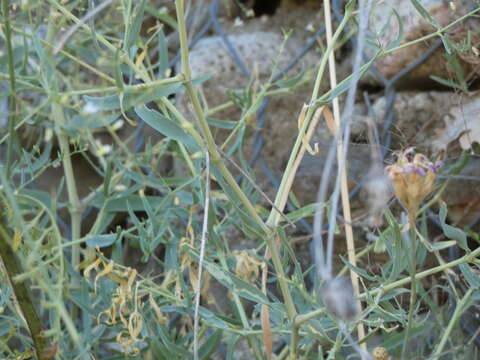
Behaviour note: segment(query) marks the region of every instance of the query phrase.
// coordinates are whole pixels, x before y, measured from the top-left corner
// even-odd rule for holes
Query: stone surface
[[[215,76],[202,84],[202,92],[210,109],[231,100],[229,92],[235,89],[243,89],[254,81],[252,88],[256,88],[267,81],[270,76],[280,70],[300,52],[308,38],[314,34],[305,27],[311,22],[316,29],[322,24],[318,11],[320,6],[309,3],[304,8],[289,2],[277,10],[275,16],[244,19],[242,26],[234,26],[230,23],[222,22],[230,40],[252,75],[250,80],[240,73],[236,64],[227,51],[221,38],[217,36],[203,39],[195,46],[190,55],[192,75],[196,77],[212,72]],[[275,177],[279,180],[287,162],[298,131],[297,119],[303,104],[310,100],[315,73],[315,67],[321,57],[314,48],[299,61],[296,67],[289,72],[287,76],[289,79],[304,70],[312,70],[306,76],[307,83],[297,87],[291,92],[281,95],[271,96],[269,100],[267,120],[262,132],[265,140],[261,154],[271,169]],[[217,119],[236,121],[241,118],[241,110],[235,106],[217,113],[213,117]],[[248,125],[245,149],[248,158],[252,148],[252,134],[257,126],[252,115],[247,121]],[[257,168],[256,179],[270,197],[274,197],[275,191],[262,172]],[[181,113],[187,114],[190,119],[194,118],[190,107],[184,99],[179,100]],[[346,76],[349,62],[344,60],[337,68],[339,78]],[[217,144],[226,138],[225,132],[214,128]],[[294,30],[285,42],[284,32],[293,27]],[[320,94],[328,89],[326,79],[321,86]]]
[[[445,129],[455,114],[460,114],[460,108],[475,109],[477,96],[470,97],[448,92],[433,92],[399,92],[394,107],[396,119],[389,131],[392,136],[391,150],[400,150],[414,145],[421,152],[443,160],[449,165],[453,164],[461,152],[460,141],[465,134],[458,126],[454,126],[455,134],[451,134]],[[480,216],[480,193],[477,189],[480,178],[480,161],[473,155],[464,169],[451,179],[443,197],[449,207],[449,216],[452,221],[465,224]],[[305,155],[292,188],[302,204],[307,204],[315,201],[331,139],[327,133],[318,132],[315,140],[319,142],[320,154],[316,156]],[[369,117],[362,112],[362,105],[357,104],[357,108],[348,155],[348,180],[350,190],[359,185],[362,179],[372,170],[373,159],[371,144],[358,142],[363,139],[367,140],[365,133],[365,120]],[[362,184],[360,196],[351,205],[355,216],[361,216],[369,213],[372,206],[372,194]],[[380,97],[372,103],[372,116],[381,133],[385,112],[385,97]],[[438,147],[438,141],[448,134],[451,142],[447,149]],[[475,118],[476,114],[468,112],[464,115],[468,117],[465,124],[474,124],[478,122],[467,120]],[[336,167],[332,176],[332,183],[336,172]],[[453,123],[459,125],[458,121]]]
[[[375,6],[371,14],[370,31],[373,40],[380,48],[385,48],[397,38],[399,33],[399,26],[398,21],[393,11],[395,10],[399,16],[403,25],[404,36],[402,43],[412,41],[426,35],[433,33],[436,29],[424,19],[421,16],[409,0],[398,1],[388,0],[379,3]],[[476,50],[480,42],[480,37],[476,36],[480,24],[477,20],[472,19],[450,28],[446,35],[454,45],[465,41],[470,30],[471,43],[462,50],[458,55],[459,64],[468,79],[478,75],[479,58]],[[445,49],[442,45],[428,60],[403,78],[398,84],[405,88],[426,87],[439,86],[429,78],[433,75],[448,79],[452,78],[453,69],[445,57]],[[377,68],[384,77],[390,78],[411,64],[427,51],[438,38],[436,37],[396,51],[376,61]],[[451,2],[455,5],[450,6],[439,0],[425,0],[420,2],[434,20],[442,27],[447,25],[472,9],[474,2],[466,0]],[[363,82],[380,84],[372,75],[365,77]],[[376,49],[372,46],[367,49],[366,53],[370,57],[376,53]]]
[[[433,150],[437,152],[446,151],[450,145],[459,145],[464,150],[470,150],[476,144],[480,143],[480,97],[476,93],[475,96],[462,98],[460,103],[450,109],[448,113],[443,118],[445,126],[438,133],[432,144]]]

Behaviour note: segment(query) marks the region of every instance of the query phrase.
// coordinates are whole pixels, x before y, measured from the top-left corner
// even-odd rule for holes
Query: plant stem
[[[93,31],[92,28],[85,24],[57,1],[55,0],[47,0],[51,5],[59,11],[67,18],[73,21],[86,31],[96,38],[101,44],[105,46],[115,54],[118,50],[116,46],[110,43],[103,35],[98,32]],[[125,52],[122,52],[120,57],[122,61],[128,65],[144,82],[149,83],[150,79],[147,73],[138,69],[138,68]]]
[[[43,334],[43,328],[39,317],[34,307],[32,298],[27,287],[24,282],[17,282],[13,279],[22,273],[21,266],[16,255],[12,250],[10,237],[7,232],[2,223],[0,223],[0,257],[5,267],[7,276],[13,289],[15,296],[28,328],[33,341],[33,345],[38,359],[41,360],[47,359],[45,350],[47,347],[47,341]]]
[[[443,335],[441,340],[436,349],[433,358],[440,357],[440,356],[446,343],[449,338],[452,331],[455,325],[464,311],[469,300],[472,294],[473,294],[474,288],[470,287],[462,299],[458,302],[454,313]]]
[[[392,53],[403,48],[411,46],[418,43],[422,43],[429,39],[440,35],[448,30],[452,27],[469,17],[480,11],[480,6],[462,16],[454,21],[432,33],[428,34],[424,36],[408,42],[406,42],[396,47],[383,51],[380,55],[384,56]]]
[[[409,209],[408,215],[410,230],[411,253],[410,258],[410,273],[411,289],[410,294],[409,309],[407,321],[407,325],[405,333],[404,342],[402,348],[401,359],[403,360],[407,351],[408,342],[411,332],[413,324],[413,320],[416,308],[416,297],[417,293],[416,278],[416,268],[417,248],[416,221],[416,217],[417,209]]]
[[[336,146],[338,168],[339,166],[337,181],[340,181],[340,188],[343,214],[345,221],[345,234],[347,249],[348,261],[354,266],[356,266],[356,258],[354,238],[352,225],[350,201],[349,196],[346,162],[347,148],[345,148],[344,143],[350,141],[346,134],[339,134]],[[327,41],[328,45],[332,43],[332,24],[331,17],[330,0],[324,0],[324,11]],[[328,57],[330,81],[330,88],[333,89],[337,86],[337,82],[334,51],[332,50]],[[339,97],[333,98],[333,111],[336,128],[342,129],[339,100]],[[348,122],[349,106],[349,99],[350,95],[354,99],[358,78],[352,77],[353,81],[349,91],[345,108],[344,114],[347,113],[347,118],[343,121]],[[350,276],[354,295],[357,297],[360,291],[359,278],[356,272],[350,269]],[[361,340],[365,337],[365,330],[362,322],[359,322],[357,326],[358,339]],[[358,42],[356,52],[362,51],[362,21],[360,21],[360,27],[358,35]],[[361,64],[361,61],[356,61],[352,71],[357,71]],[[361,302],[357,299],[357,305],[361,312],[362,306]],[[366,343],[362,343],[361,346],[364,351],[367,351]],[[362,14],[360,6],[360,18],[365,15],[368,19],[368,14]],[[353,109],[353,100],[350,105]],[[360,56],[356,53],[355,57]],[[323,206],[321,203],[317,206]],[[363,30],[366,30],[364,25]]]
[[[296,310],[288,286],[278,250],[275,246],[271,229],[266,225],[258,214],[255,208],[251,203],[224,164],[217,148],[198,97],[198,95],[191,81],[191,72],[189,64],[189,55],[184,12],[184,0],[177,0],[176,5],[177,17],[181,51],[182,67],[186,89],[192,103],[197,120],[202,134],[204,138],[213,163],[215,164],[227,183],[231,186],[233,190],[238,197],[249,214],[262,230],[264,234],[264,238],[272,254],[272,259],[285,303],[289,319],[293,323],[296,314]]]
[[[334,49],[337,41],[345,26],[349,20],[353,12],[347,9],[343,18],[332,37],[325,52],[322,57],[316,77],[310,103],[292,151],[279,187],[275,200],[275,204],[278,209],[283,210],[286,204],[294,178],[291,174],[296,171],[295,164],[304,137],[313,115],[314,109],[313,103],[318,96],[322,79],[328,60]],[[295,318],[292,324],[291,343],[291,348],[290,357],[294,360],[297,356],[297,350],[299,337],[298,335],[299,327]],[[267,221],[270,226],[276,226],[280,219],[280,214],[273,208]]]
[[[474,262],[477,256],[480,256],[480,248],[478,248],[473,251],[456,260],[444,264],[415,274],[415,281],[429,276],[464,263]],[[358,298],[361,300],[365,300],[381,293],[385,294],[394,289],[407,284],[413,279],[409,276],[408,277],[398,280],[386,285],[370,291],[360,294]],[[296,324],[300,325],[316,317],[325,312],[324,307],[305,314],[298,315],[296,319]]]
[[[57,103],[52,103],[52,112],[53,118],[56,123],[56,131],[62,155],[62,161],[67,188],[69,203],[69,209],[71,224],[71,241],[75,241],[81,238],[82,207],[79,199],[72,162],[68,136],[65,132],[64,128],[65,124],[65,120],[62,107]],[[72,246],[72,251],[71,262],[74,269],[77,270],[80,263],[80,259],[81,243],[74,243]],[[77,308],[75,305],[72,309],[72,319],[75,320]],[[79,285],[75,277],[72,283],[73,290]]]
[[[335,44],[352,14],[352,11],[346,11],[342,21],[337,28],[332,38],[332,43],[329,44],[322,57],[316,77],[309,106],[295,143],[292,149],[290,157],[285,170],[274,202],[277,208],[282,209],[284,208],[290,191],[291,183],[289,183],[290,175],[302,143],[302,139],[303,139],[310,123],[314,109],[313,102],[317,99],[324,72],[326,67],[329,54],[333,51]],[[280,219],[278,212],[273,209],[272,210],[266,223],[275,227]]]
[[[52,115],[55,125],[55,130],[59,143],[62,156],[62,162],[66,183],[69,205],[69,210],[71,222],[71,241],[78,240],[81,236],[82,206],[78,194],[71,156],[69,138],[65,131],[66,121],[63,109],[58,99],[58,93],[53,93],[54,99],[52,103]],[[72,249],[71,264],[76,271],[80,263],[80,252],[81,248],[79,243],[74,243]],[[51,44],[55,31],[55,22],[52,14],[51,16],[47,31],[47,42]],[[75,320],[77,313],[77,306],[72,306],[72,319]],[[72,288],[74,289],[78,286],[78,282],[74,276],[72,283]],[[52,48],[48,52],[49,59],[53,68]],[[58,91],[58,88],[54,82],[53,85],[54,91]],[[50,12],[53,14],[53,7]]]
[[[15,71],[13,55],[13,50],[11,40],[11,29],[9,11],[9,0],[2,0],[2,9],[5,27],[5,37],[6,43],[8,64],[10,87],[10,111],[8,123],[9,142],[8,143],[6,163],[6,173],[7,179],[10,175],[11,167],[13,160],[13,150],[16,139],[15,126],[17,114],[16,107],[16,90]]]

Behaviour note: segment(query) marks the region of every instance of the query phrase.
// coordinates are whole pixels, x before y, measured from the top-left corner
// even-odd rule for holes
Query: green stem
[[[65,130],[66,122],[65,116],[62,107],[58,101],[58,90],[56,84],[53,84],[55,93],[52,95],[54,98],[52,104],[52,115],[55,125],[56,135],[58,139],[62,156],[62,162],[66,183],[69,205],[69,210],[71,222],[71,240],[74,241],[81,237],[81,230],[82,206],[78,194],[72,162],[70,149],[69,138]],[[77,269],[80,263],[80,244],[75,243],[72,247],[72,255],[71,262],[74,269]],[[51,43],[56,31],[55,26],[55,22],[52,15],[49,22],[47,32],[47,42]],[[77,306],[72,307],[72,318],[75,319],[77,314]],[[48,54],[50,62],[54,66],[52,55],[52,49],[49,49]],[[78,285],[77,280],[72,280],[72,287],[75,289]],[[50,12],[53,14],[53,7]]]
[[[69,209],[71,221],[71,227],[72,231],[71,236],[71,240],[74,241],[81,237],[81,226],[82,208],[78,194],[72,162],[68,136],[65,131],[64,128],[66,122],[64,117],[63,110],[57,102],[52,105],[52,114],[57,126],[57,134],[62,154],[62,160],[69,202]],[[72,246],[72,264],[75,269],[77,268],[80,262],[80,244],[76,244]]]
[[[437,347],[434,354],[434,358],[436,357],[440,357],[444,347],[449,338],[452,331],[455,325],[466,308],[466,306],[472,294],[473,294],[474,288],[469,288],[463,298],[458,302],[454,313],[444,333],[440,342]]]
[[[33,298],[31,297],[28,289],[24,282],[18,282],[13,279],[22,273],[21,266],[18,259],[11,246],[11,241],[10,237],[2,224],[0,224],[0,256],[6,270],[7,276],[13,289],[17,302],[25,320],[33,341],[33,345],[38,359],[42,360],[47,359],[45,350],[47,347],[47,341],[43,334],[42,324],[33,304]]]
[[[63,6],[55,0],[47,0],[51,5],[63,14],[63,15],[77,24],[83,29],[96,38],[101,44],[105,46],[111,51],[115,54],[117,51],[117,47],[110,43],[103,35],[98,32],[93,31],[91,27],[84,23]],[[128,56],[123,50],[120,57],[125,64],[126,64],[147,84],[150,80],[148,74],[144,71],[139,70],[135,64]]]
[[[352,11],[347,10],[341,22],[333,35],[331,44],[327,48],[321,60],[315,81],[309,106],[302,125],[298,134],[280,184],[274,203],[278,209],[282,209],[288,197],[286,193],[290,192],[290,183],[289,185],[290,174],[293,168],[297,155],[302,144],[302,140],[309,125],[315,108],[312,104],[317,99],[324,72],[327,64],[329,54],[334,50],[337,41],[345,26],[351,17]],[[280,219],[280,214],[273,208],[266,223],[270,226],[276,226],[276,225]]]
[[[419,280],[437,273],[462,264],[471,262],[475,262],[477,256],[480,256],[480,248],[477,249],[468,254],[467,254],[460,258],[451,262],[447,263],[441,265],[415,274],[415,280]],[[408,277],[401,279],[386,285],[359,295],[359,300],[366,300],[380,294],[385,294],[392,290],[405,285],[411,282],[412,279],[409,275]],[[320,315],[325,312],[324,307],[296,317],[296,322],[298,326]]]
[[[438,29],[434,32],[409,42],[407,42],[396,47],[387,50],[382,52],[382,56],[389,54],[406,47],[411,46],[417,43],[421,43],[433,37],[440,36],[445,32],[457,24],[469,17],[480,11],[480,7],[478,7],[473,10],[462,16],[451,23],[442,28]]]
[[[411,333],[416,306],[416,297],[417,293],[416,274],[417,243],[416,226],[416,215],[417,209],[411,209],[408,214],[410,229],[411,252],[410,261],[410,268],[411,288],[409,305],[409,309],[407,321],[407,325],[405,333],[404,342],[402,348],[401,359],[404,359],[407,351],[408,341]]]
[[[5,27],[5,37],[6,43],[9,75],[10,87],[10,111],[8,125],[9,140],[7,149],[6,168],[6,173],[7,179],[10,175],[11,167],[13,160],[13,151],[16,140],[15,126],[17,114],[16,107],[16,90],[15,71],[13,55],[13,50],[11,40],[11,29],[9,11],[9,0],[2,0],[2,9]]]
[[[290,176],[301,145],[313,114],[314,108],[313,103],[318,96],[319,91],[324,72],[330,55],[334,49],[340,35],[351,17],[352,11],[347,8],[344,17],[333,35],[331,43],[328,46],[321,60],[315,81],[310,102],[311,106],[309,106],[292,151],[281,181],[275,200],[275,206],[279,209],[283,209],[288,198],[288,194],[293,181],[293,176]],[[297,355],[299,335],[298,337],[299,325],[295,318],[292,325],[291,342],[291,351],[290,358],[296,359]],[[280,219],[280,215],[274,206],[266,223],[271,226],[276,226]]]
[[[236,292],[232,292],[232,295],[244,329],[248,329],[251,330],[250,324],[249,324],[245,310],[239,296]],[[250,347],[253,351],[255,358],[258,360],[262,359],[262,354],[258,346],[254,336],[250,335],[246,337],[247,341]],[[225,269],[229,269],[224,255],[222,252],[219,257],[222,265]]]
[[[266,225],[258,214],[255,208],[244,193],[224,164],[217,148],[199,100],[198,95],[191,81],[191,72],[189,64],[189,55],[184,12],[184,0],[177,0],[176,5],[177,17],[181,51],[182,67],[186,89],[192,103],[197,120],[201,131],[204,138],[212,161],[220,171],[225,180],[232,188],[249,214],[262,230],[264,234],[266,242],[272,254],[272,260],[275,268],[289,318],[292,324],[296,315],[296,311],[286,279],[278,250],[275,245],[271,229]]]

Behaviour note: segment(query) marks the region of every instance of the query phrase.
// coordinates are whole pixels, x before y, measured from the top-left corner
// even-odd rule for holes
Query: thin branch
[[[357,85],[360,74],[359,70],[362,64],[363,48],[365,41],[370,5],[367,0],[359,0],[359,27],[353,69],[353,74],[347,97],[342,122],[340,118],[340,111],[338,97],[334,98],[333,103],[333,110],[335,122],[337,129],[341,129],[336,137],[336,148],[338,165],[338,169],[334,192],[332,196],[332,206],[329,224],[329,228],[327,244],[327,255],[325,271],[323,275],[326,279],[331,279],[332,275],[333,243],[339,196],[341,194],[342,205],[345,221],[345,231],[347,246],[348,259],[351,264],[356,265],[355,245],[353,234],[347,177],[345,166],[348,149],[350,133],[350,124],[353,114],[353,110]],[[330,1],[326,0],[324,3],[324,9],[326,30],[327,44],[332,44],[332,27]],[[333,90],[337,85],[334,51],[329,54],[330,85]],[[358,275],[352,270],[350,270],[350,275],[355,296],[360,293]],[[357,329],[359,340],[365,336],[365,330],[363,324],[359,322]],[[366,351],[366,345],[364,342],[361,347]],[[324,178],[321,182],[327,182],[329,178]],[[361,304],[358,300],[358,305],[361,310]],[[321,203],[317,206],[323,207]]]
[[[80,19],[78,23],[76,23],[67,30],[62,36],[58,43],[55,47],[53,51],[53,55],[56,55],[62,50],[66,43],[73,34],[88,21],[111,4],[113,0],[105,0],[105,1],[90,11],[84,16]]]
[[[30,333],[37,358],[40,360],[48,359],[46,350],[47,346],[47,341],[43,334],[42,324],[38,315],[34,307],[34,303],[27,287],[24,282],[15,282],[14,278],[22,273],[21,266],[18,259],[11,246],[11,240],[3,224],[0,222],[0,260],[4,265],[8,279],[12,287],[16,299]]]
[[[16,141],[16,134],[15,125],[17,117],[16,104],[16,87],[15,70],[13,50],[11,40],[11,31],[9,7],[9,0],[2,0],[2,9],[5,27],[5,39],[7,50],[8,68],[9,72],[10,90],[10,111],[8,123],[8,135],[10,136],[7,149],[6,170],[7,178],[9,176],[13,159],[13,148]]]
[[[221,154],[223,158],[230,162],[250,183],[261,195],[278,213],[289,225],[295,228],[296,228],[295,224],[284,214],[282,210],[277,207],[261,189],[253,180],[246,171],[245,171],[232,159],[220,149],[218,149],[219,153]]]
[[[199,359],[198,355],[199,339],[198,340],[199,332],[199,313],[201,290],[201,284],[203,265],[204,260],[205,246],[208,236],[208,218],[209,210],[210,188],[210,162],[208,149],[205,153],[206,164],[205,195],[205,201],[203,222],[201,240],[198,274],[197,279],[197,287],[195,297],[194,325],[194,360],[198,360]]]

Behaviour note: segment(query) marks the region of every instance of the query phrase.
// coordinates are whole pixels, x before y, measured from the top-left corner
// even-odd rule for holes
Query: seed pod
[[[327,280],[321,291],[321,297],[326,308],[339,319],[345,321],[349,321],[353,320],[360,310],[356,299],[354,295],[353,288],[350,280],[344,277],[334,278],[336,279]]]

